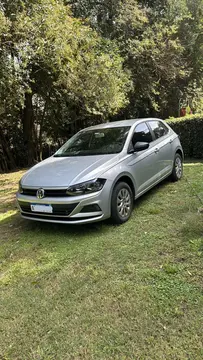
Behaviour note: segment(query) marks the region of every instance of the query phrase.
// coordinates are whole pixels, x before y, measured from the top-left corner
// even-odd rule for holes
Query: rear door
[[[147,123],[153,133],[154,139],[154,145],[155,149],[154,150],[157,156],[157,161],[156,159],[157,167],[157,171],[159,174],[159,178],[163,178],[172,172],[174,158],[174,155],[172,149],[173,136],[170,136],[170,131],[168,127],[161,121],[157,120],[148,120]]]

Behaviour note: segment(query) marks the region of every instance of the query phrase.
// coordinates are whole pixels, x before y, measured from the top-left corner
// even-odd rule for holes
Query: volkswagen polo
[[[17,200],[22,217],[26,219],[50,222],[72,224],[80,224],[100,221],[111,217],[114,223],[121,224],[130,218],[135,200],[154,186],[169,176],[175,181],[180,180],[183,173],[183,152],[178,135],[164,121],[152,118],[144,119],[127,120],[102,124],[84,129],[79,132],[70,139],[52,156],[36,165],[26,172],[20,181],[17,196]]]

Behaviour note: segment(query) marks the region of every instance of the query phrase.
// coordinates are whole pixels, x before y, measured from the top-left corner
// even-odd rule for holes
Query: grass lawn
[[[184,167],[185,175],[181,182],[175,183],[165,181],[136,202],[135,210],[129,222],[118,227],[107,222],[83,226],[71,226],[29,222],[20,218],[13,199],[18,180],[22,175],[23,171],[0,175],[0,360],[91,360],[103,359],[112,360],[203,360],[203,209],[203,162],[187,162]]]

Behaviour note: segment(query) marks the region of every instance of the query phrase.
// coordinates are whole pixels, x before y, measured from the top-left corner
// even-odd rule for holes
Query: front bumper
[[[54,223],[71,224],[80,224],[91,223],[99,221],[106,219],[110,217],[110,200],[108,188],[105,183],[104,188],[99,192],[91,194],[79,196],[63,197],[46,197],[42,199],[39,199],[35,196],[30,196],[17,193],[17,201],[19,209],[23,218],[31,220]],[[31,204],[44,205],[51,205],[53,209],[53,213],[35,212],[31,211]]]

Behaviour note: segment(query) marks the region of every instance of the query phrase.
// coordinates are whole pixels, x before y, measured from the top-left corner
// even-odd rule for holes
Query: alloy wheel
[[[177,178],[180,179],[182,175],[182,162],[180,158],[181,157],[177,157],[175,161],[175,170]]]
[[[117,196],[117,208],[119,215],[123,218],[128,217],[131,211],[131,196],[127,188],[122,188],[119,192]]]

